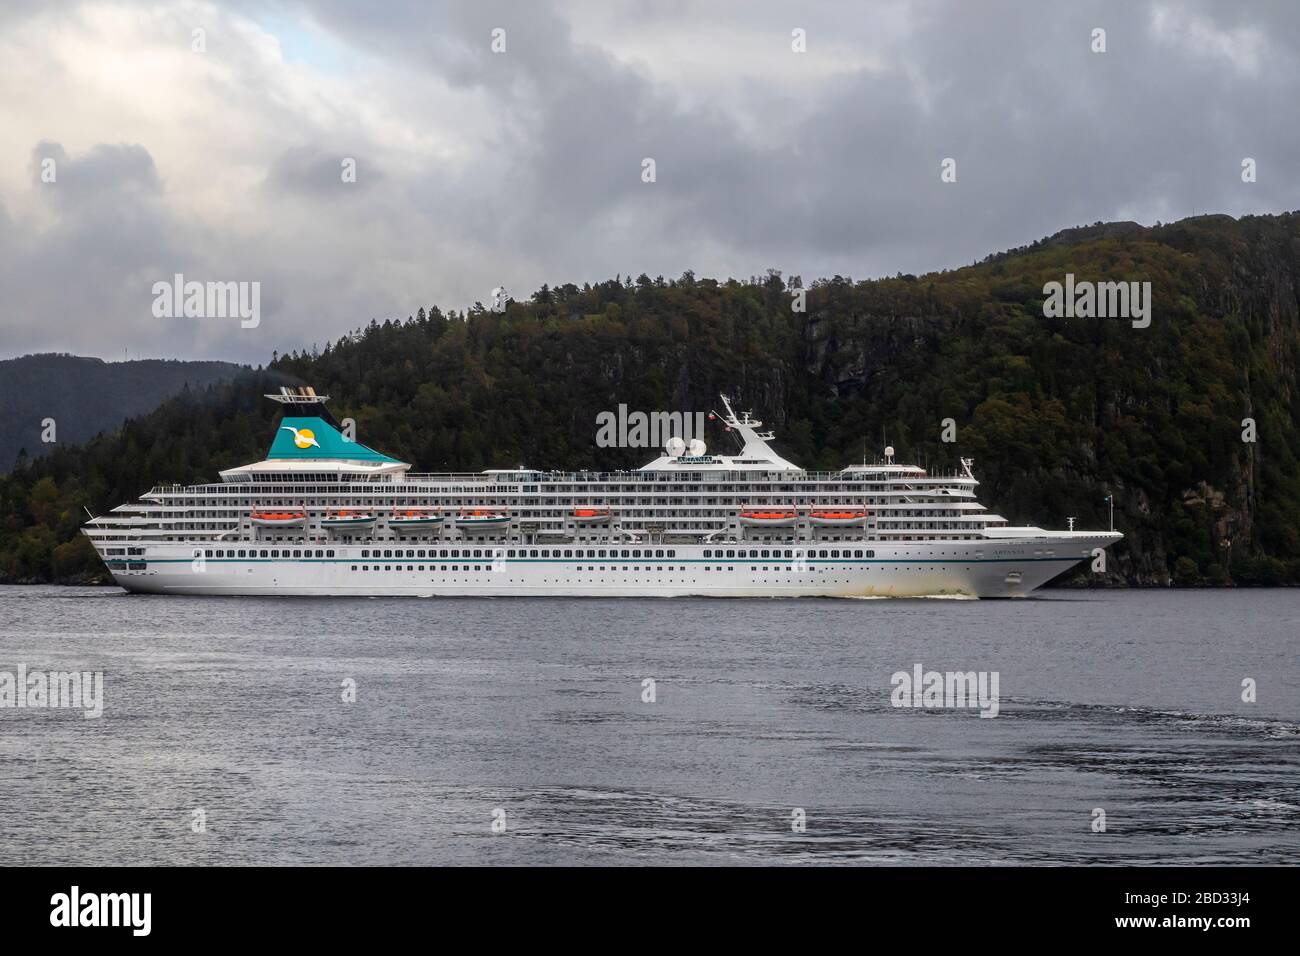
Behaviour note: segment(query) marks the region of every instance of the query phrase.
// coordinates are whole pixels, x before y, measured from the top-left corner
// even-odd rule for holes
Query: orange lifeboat
[[[838,527],[860,525],[867,518],[867,511],[863,509],[843,509],[841,510],[815,510],[809,513],[809,521],[811,525]]]
[[[755,509],[740,511],[740,523],[745,526],[752,527],[793,527],[797,520],[797,512],[790,510],[761,510]]]
[[[467,509],[460,512],[455,519],[455,524],[462,528],[493,527],[508,525],[511,521],[508,513],[498,512],[481,509]]]
[[[395,511],[388,519],[389,528],[399,533],[411,530],[418,530],[442,525],[445,516],[439,511],[433,511],[413,509]]]
[[[366,528],[374,525],[376,521],[375,516],[367,512],[347,510],[340,510],[335,512],[326,514],[321,520],[321,527],[333,530],[337,530],[353,528]]]
[[[598,524],[610,521],[611,513],[609,509],[589,508],[576,508],[573,512],[573,516],[576,523],[581,524]]]
[[[305,511],[253,511],[250,516],[253,525],[260,527],[302,527],[306,522],[307,516]]]

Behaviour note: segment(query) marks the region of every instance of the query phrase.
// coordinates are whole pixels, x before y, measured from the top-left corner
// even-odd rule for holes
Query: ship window
[[[859,549],[854,551],[854,558],[863,558],[863,551]]]
[[[315,552],[315,557],[319,558],[324,557],[323,549],[317,549]]]
[[[735,557],[736,551],[728,549],[726,553],[726,557],[730,558]]]
[[[831,553],[831,557],[835,558],[839,558],[841,556],[839,550],[833,550]]]
[[[392,550],[387,550],[387,548],[384,552],[383,556],[386,557],[391,557],[394,555],[393,554]]]
[[[210,549],[206,549],[204,553],[204,557],[213,557],[213,551]]]
[[[538,552],[535,548],[528,551],[528,556],[534,558],[538,557]]]
[[[598,553],[599,558],[607,558],[607,550],[602,549]]]
[[[332,548],[326,551],[326,557],[332,558],[335,557],[335,552]]]
[[[367,558],[370,556],[370,552],[368,549],[364,549],[361,553],[362,558]]]
[[[565,549],[564,553],[564,557],[571,557],[574,555],[573,554],[572,550]]]
[[[654,553],[654,557],[660,558],[664,557],[664,551],[661,549],[657,549]]]
[[[621,557],[625,558],[630,557],[630,551],[624,548],[621,552]]]
[[[513,548],[507,551],[507,557],[512,558],[516,557],[516,552]]]
[[[875,554],[874,550],[866,550],[866,558],[874,558]]]
[[[482,549],[475,549],[473,552],[473,557],[482,557]]]
[[[793,551],[788,549],[784,551],[784,557],[789,558],[793,558]]]
[[[358,566],[354,565],[352,565],[351,568],[352,571],[356,571],[358,568]]]
[[[242,558],[247,556],[245,548],[238,551],[238,557]]]
[[[817,557],[824,558],[828,557],[828,552],[825,550],[820,550]]]
[[[763,550],[760,555],[764,558],[770,558],[770,550]]]
[[[674,558],[676,557],[676,553],[675,549],[671,549],[667,552],[669,557],[673,557]]]

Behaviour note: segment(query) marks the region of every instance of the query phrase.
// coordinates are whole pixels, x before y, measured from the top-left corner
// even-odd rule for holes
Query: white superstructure
[[[523,468],[462,474],[424,474],[345,437],[314,391],[304,387],[269,396],[287,407],[266,460],[223,471],[219,484],[160,486],[83,528],[119,585],[131,591],[174,594],[496,596],[1023,596],[1083,560],[1092,560],[1122,536],[1114,531],[1048,531],[1035,527],[1012,527],[977,502],[970,459],[956,475],[932,475],[922,468],[894,463],[891,448],[881,463],[854,465],[837,472],[806,472],[774,452],[771,434],[747,413],[737,415],[725,395],[720,420],[742,443],[738,455],[710,454],[700,441],[669,440],[664,455],[631,472],[544,472]]]

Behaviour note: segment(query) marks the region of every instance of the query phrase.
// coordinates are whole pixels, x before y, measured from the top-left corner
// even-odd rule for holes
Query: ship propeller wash
[[[137,500],[89,521],[84,530],[119,585],[132,592],[209,595],[392,596],[935,596],[1022,597],[1121,538],[1115,531],[1052,531],[1013,526],[978,503],[971,459],[956,474],[942,475],[894,462],[891,448],[880,462],[829,472],[804,471],[772,450],[773,434],[723,395],[719,419],[742,444],[737,455],[711,454],[701,441],[668,440],[662,455],[634,472],[564,472],[518,469],[418,475],[408,465],[347,438],[325,406],[328,397],[302,386],[267,396],[285,408],[265,460],[221,471],[219,484],[157,486]]]

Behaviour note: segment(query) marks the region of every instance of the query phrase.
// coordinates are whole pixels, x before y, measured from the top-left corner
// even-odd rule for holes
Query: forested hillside
[[[84,505],[103,511],[163,481],[215,480],[218,469],[260,458],[269,442],[277,407],[259,396],[279,381],[304,381],[333,396],[333,412],[356,419],[360,441],[426,469],[637,467],[653,454],[595,447],[595,414],[625,403],[634,410],[709,410],[725,390],[775,429],[780,453],[807,467],[839,468],[894,444],[900,458],[943,470],[973,456],[983,502],[1015,523],[1105,527],[1107,493],[1115,494],[1117,528],[1127,535],[1114,550],[1109,581],[1136,585],[1300,583],[1300,471],[1297,467],[1297,369],[1300,364],[1300,214],[1269,217],[1202,217],[1152,228],[1122,223],[1075,229],[952,272],[858,282],[838,277],[808,283],[804,313],[790,307],[801,280],[774,272],[746,281],[647,277],[547,288],[497,314],[475,307],[467,316],[423,308],[407,320],[371,324],[316,354],[279,357],[267,371],[182,396],[79,449],[62,449],[0,480],[0,575],[10,580],[75,580],[98,570],[93,555],[76,534]],[[1154,318],[1144,330],[1123,319],[1044,318],[1042,287],[1069,272],[1081,279],[1151,281]],[[943,442],[943,420],[953,419],[957,441]],[[1255,441],[1242,441],[1247,418],[1255,420]],[[720,432],[708,436],[716,449],[730,438]]]
[[[81,445],[98,433],[119,427],[126,419],[149,412],[167,398],[180,392],[187,385],[199,388],[237,373],[242,367],[231,363],[165,360],[104,361],[100,359],[61,354],[36,354],[0,361],[0,473],[11,468],[20,452],[34,458],[44,454],[57,444]],[[54,422],[54,433],[50,436],[44,422]]]

